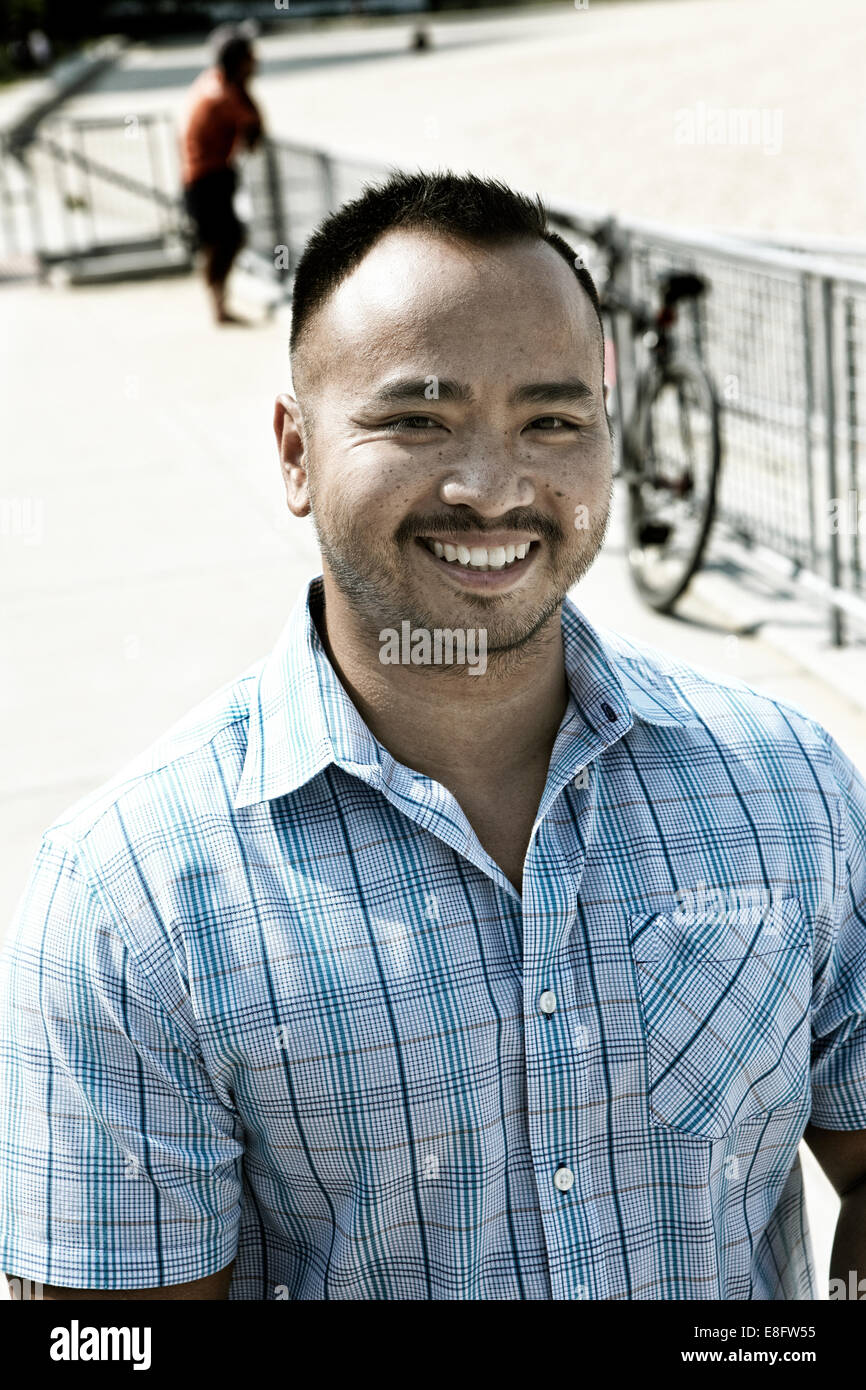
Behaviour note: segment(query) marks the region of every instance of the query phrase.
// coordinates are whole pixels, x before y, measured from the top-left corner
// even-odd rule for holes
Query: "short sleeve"
[[[229,1264],[236,1254],[242,1189],[242,1130],[236,1115],[216,1094],[188,1021],[162,998],[83,870],[75,847],[56,842],[45,832],[4,949],[0,1003],[0,1267],[9,1274],[60,1286],[103,1289],[159,1287],[206,1277]]]
[[[866,1129],[866,781],[831,737],[823,733],[830,748],[833,782],[837,792],[840,873],[832,905],[829,937],[823,948],[824,961],[817,962],[822,984],[812,1019],[812,1123],[821,1129]]]

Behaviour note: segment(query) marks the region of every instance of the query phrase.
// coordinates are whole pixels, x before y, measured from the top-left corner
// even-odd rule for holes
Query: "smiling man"
[[[313,236],[296,271],[292,335],[293,394],[277,399],[275,427],[290,511],[314,518],[324,569],[300,598],[274,650],[46,831],[11,936],[6,974],[3,1265],[12,1276],[48,1283],[47,1297],[294,1299],[800,1299],[817,1297],[797,1147],[804,1134],[842,1198],[833,1262],[835,1280],[866,1272],[866,785],[828,734],[801,711],[590,625],[567,595],[592,562],[605,535],[611,488],[611,441],[604,400],[602,331],[593,282],[534,202],[481,178],[398,174],[330,217]],[[486,666],[435,658],[437,632],[458,652],[484,633]],[[431,660],[397,659],[385,634],[404,632]]]

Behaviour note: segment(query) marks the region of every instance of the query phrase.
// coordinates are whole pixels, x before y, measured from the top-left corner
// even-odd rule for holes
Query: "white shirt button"
[[[574,1173],[568,1168],[563,1166],[556,1170],[554,1177],[554,1182],[557,1188],[561,1191],[567,1191],[574,1185]]]
[[[540,995],[539,1002],[539,1006],[543,1013],[547,1015],[551,1015],[555,1012],[557,1005],[556,994],[551,990],[546,990]]]

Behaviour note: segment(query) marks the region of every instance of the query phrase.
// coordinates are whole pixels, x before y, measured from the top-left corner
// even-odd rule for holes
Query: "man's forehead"
[[[559,338],[564,349],[585,343],[596,352],[600,332],[593,304],[562,256],[544,240],[528,238],[483,246],[419,229],[395,229],[382,236],[352,273],[335,290],[319,313],[311,336],[327,340],[332,348],[370,352],[384,349],[404,352],[413,347],[430,346],[465,333],[488,338],[496,334],[523,337],[542,333],[553,348]]]

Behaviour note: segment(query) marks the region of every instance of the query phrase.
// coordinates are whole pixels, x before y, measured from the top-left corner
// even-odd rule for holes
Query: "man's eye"
[[[575,422],[567,420],[562,417],[550,416],[539,417],[531,422],[531,428],[540,427],[545,431],[557,432],[560,429],[577,430],[579,427]]]
[[[380,428],[393,432],[404,430],[423,429],[431,425],[436,427],[438,422],[429,417],[421,415],[399,417],[394,420],[384,422]]]

